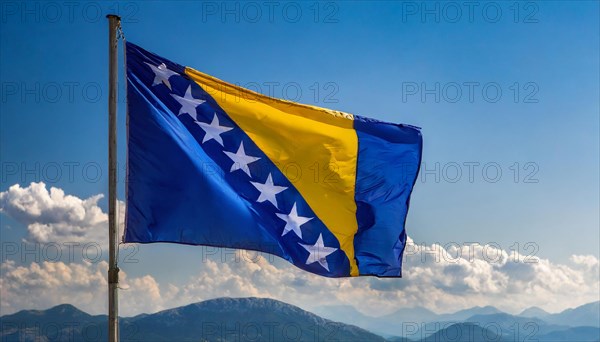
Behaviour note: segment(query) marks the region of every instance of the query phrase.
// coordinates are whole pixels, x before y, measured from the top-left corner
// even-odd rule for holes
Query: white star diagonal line
[[[287,189],[287,187],[279,186],[274,185],[271,174],[270,172],[264,184],[256,182],[251,182],[251,184],[261,193],[256,201],[259,202],[270,201],[277,209],[278,207],[276,198],[276,194],[277,194]]]
[[[224,152],[233,162],[230,172],[240,169],[246,173],[247,175],[251,177],[251,174],[248,165],[249,164],[256,161],[260,159],[260,157],[255,157],[246,155],[243,144],[243,142],[241,142],[237,152],[235,153],[224,151]]]
[[[220,135],[233,129],[233,127],[220,126],[218,117],[215,112],[212,121],[210,124],[202,122],[195,122],[205,131],[205,135],[202,141],[204,143],[210,140],[214,140],[218,142],[222,146],[224,146],[223,141]]]
[[[175,75],[179,75],[178,73],[168,69],[166,65],[163,63],[157,66],[151,64],[146,62],[143,62],[148,65],[154,73],[155,77],[153,81],[153,86],[158,84],[163,83],[172,91],[172,88],[168,78]]]
[[[196,107],[200,105],[205,102],[204,100],[193,98],[191,91],[191,86],[188,86],[184,97],[179,96],[175,94],[170,94],[175,100],[179,102],[182,106],[179,111],[178,116],[184,114],[189,114],[197,122],[197,118]]]
[[[288,232],[293,231],[298,237],[302,238],[302,234],[300,226],[313,219],[313,217],[304,217],[298,216],[296,205],[295,202],[289,215],[277,213],[276,214],[278,217],[286,222],[286,224],[283,231],[282,236],[286,235]]]
[[[329,247],[324,246],[322,235],[321,233],[314,245],[307,245],[299,243],[301,246],[309,252],[309,255],[306,262],[307,265],[312,263],[317,262],[328,271],[329,271],[328,263],[327,262],[326,257],[331,254],[337,250],[337,248]]]

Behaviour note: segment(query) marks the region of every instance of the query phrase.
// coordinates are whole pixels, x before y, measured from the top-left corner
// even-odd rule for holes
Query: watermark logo
[[[518,24],[534,24],[539,22],[539,7],[537,2],[529,1],[504,1],[500,2],[494,1],[424,1],[416,2],[412,1],[402,2],[401,15],[401,19],[402,23],[448,23],[452,24],[459,23],[485,23],[492,24],[502,22],[508,22]]]
[[[107,14],[115,14],[120,16],[123,23],[137,23],[139,20],[138,14],[139,10],[139,5],[135,2],[109,2],[95,1],[87,2],[65,1],[3,1],[0,5],[0,20],[1,24],[20,23],[76,23],[80,22],[91,23],[96,23],[105,19]]]
[[[252,1],[247,2],[237,1],[203,1],[201,7],[201,13],[200,18],[203,23],[211,22],[226,23],[276,23],[280,22],[287,23],[297,23],[302,21],[315,23],[330,24],[334,24],[339,22],[339,5],[335,2],[308,2]]]
[[[419,176],[416,180],[422,183],[498,183],[502,181],[527,184],[535,184],[540,182],[538,175],[540,171],[540,167],[538,163],[531,161],[502,163],[493,161],[452,161],[446,162],[424,161],[419,165],[409,163],[396,165],[397,172],[404,176],[404,181],[411,181],[415,176],[418,166],[420,166]],[[14,183],[43,182],[51,184],[62,182],[73,183],[77,182],[96,183],[106,180],[108,174],[105,162],[88,161],[84,162],[71,161],[57,162],[22,162],[2,161],[0,165],[0,182],[5,183]],[[336,163],[308,162],[300,163],[291,161],[284,163],[276,162],[275,165],[290,182],[294,184],[307,179],[315,183],[335,184],[340,182],[340,166]],[[225,181],[225,171],[213,163],[201,163],[200,168],[200,174],[207,179],[215,178],[219,181]],[[270,164],[258,164],[252,168],[253,174],[260,179],[266,178],[273,170]],[[124,184],[127,180],[127,169],[125,164],[117,164],[117,181]],[[243,175],[234,174],[229,177],[243,177]],[[129,181],[135,181],[135,177],[130,175]]]
[[[515,82],[508,84],[502,84],[498,82],[480,82],[476,81],[450,82],[424,82],[409,81],[401,83],[402,103],[412,102],[431,103],[473,103],[478,102],[493,103],[497,103],[502,100],[517,103],[534,104],[540,101],[538,95],[541,86],[536,82]]]

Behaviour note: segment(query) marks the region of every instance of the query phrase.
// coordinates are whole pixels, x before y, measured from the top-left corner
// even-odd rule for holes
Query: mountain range
[[[453,336],[448,330],[469,330],[473,324],[486,329],[489,336],[500,335],[497,337],[513,341],[533,340],[566,341],[565,336],[572,334],[577,338],[572,341],[600,341],[600,301],[583,305],[576,308],[565,310],[559,313],[551,314],[537,307],[528,308],[518,315],[507,314],[492,306],[481,307],[477,306],[452,313],[437,314],[432,311],[422,307],[402,308],[390,314],[376,317],[363,314],[352,306],[346,305],[320,306],[312,310],[316,314],[326,318],[357,326],[373,332],[391,340],[403,341],[412,340],[429,340],[440,336],[435,333],[447,331],[449,336]],[[554,332],[563,332],[563,338],[554,339]],[[586,329],[570,330],[570,328],[588,327]],[[588,334],[585,339],[581,334]],[[454,341],[463,341],[455,339],[448,338]]]
[[[120,335],[122,341],[309,341],[392,341],[397,342],[494,341],[499,342],[536,340],[540,342],[569,341],[600,341],[600,302],[591,303],[555,314],[550,314],[538,308],[530,308],[517,315],[510,315],[490,306],[467,309],[448,314],[437,314],[424,308],[403,308],[391,314],[379,317],[364,315],[352,306],[323,306],[315,309],[313,313],[277,300],[262,298],[218,298],[154,313],[120,318]],[[45,310],[26,310],[0,317],[0,341],[106,341],[107,315],[90,315],[69,304],[64,304]]]
[[[357,327],[328,320],[294,306],[276,300],[260,298],[218,298],[162,311],[152,314],[144,314],[132,317],[120,318],[120,333],[121,341],[257,341],[328,341],[332,340],[345,341],[386,341],[382,337]],[[106,341],[107,315],[92,316],[67,303],[47,310],[27,310],[0,317],[0,342],[28,341]]]

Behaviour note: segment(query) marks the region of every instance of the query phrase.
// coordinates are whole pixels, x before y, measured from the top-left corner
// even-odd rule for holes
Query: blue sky
[[[80,198],[107,192],[107,85],[107,23],[103,16],[118,8],[123,17],[123,29],[128,40],[169,59],[226,80],[272,95],[388,121],[406,123],[422,127],[424,142],[424,168],[414,190],[406,230],[416,243],[495,243],[503,250],[518,249],[561,264],[574,254],[599,256],[599,64],[599,4],[593,1],[477,2],[471,17],[463,2],[452,8],[442,2],[370,2],[292,3],[276,2],[271,14],[267,2],[229,3],[228,8],[220,2],[170,2],[84,3],[72,8],[62,4],[7,2],[2,4],[0,70],[2,86],[0,138],[2,166],[1,192],[18,183],[23,187],[39,180]],[[132,275],[152,274],[156,279],[184,280],[189,275],[167,266],[175,262],[192,267],[197,264],[198,247],[158,245],[140,247],[140,263],[125,270]],[[1,214],[2,241],[19,241],[27,235],[26,224]],[[125,146],[124,89],[120,87],[119,161],[124,166]],[[537,244],[537,249],[523,250],[528,241]],[[469,165],[474,165],[473,181],[469,181]],[[123,199],[124,185],[121,181],[118,196]],[[106,210],[106,197],[98,203]]]

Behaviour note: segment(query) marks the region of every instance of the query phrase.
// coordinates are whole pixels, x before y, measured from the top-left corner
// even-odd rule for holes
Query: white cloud
[[[479,305],[493,305],[509,312],[517,312],[529,306],[539,306],[550,311],[557,311],[598,300],[600,291],[599,262],[597,257],[589,255],[573,255],[567,263],[561,265],[539,257],[528,258],[513,251],[506,251],[494,246],[473,244],[460,246],[416,245],[410,240],[406,251],[403,279],[354,278],[338,279],[323,278],[300,270],[276,258],[272,263],[254,252],[238,251],[236,258],[227,258],[226,262],[210,258],[200,265],[198,271],[185,282],[175,284],[160,282],[161,270],[130,279],[125,272],[121,272],[121,314],[126,315],[150,312],[221,296],[249,296],[270,297],[308,308],[328,304],[351,304],[370,315],[378,315],[406,307],[423,306],[438,312],[448,312]],[[3,314],[26,308],[43,308],[62,303],[71,303],[91,313],[106,312],[106,263],[79,263],[45,262],[19,266],[9,260],[1,264],[0,294],[2,298],[0,308]],[[62,190],[54,188],[47,191],[43,183],[32,183],[29,187],[21,188],[16,184],[0,194],[0,207],[2,212],[28,225],[29,237],[38,241],[60,241],[64,239],[91,239],[100,226],[102,235],[106,232],[106,215],[97,207],[98,195],[85,200],[64,194]]]
[[[6,191],[0,193],[0,212],[26,225],[28,231],[27,242],[36,243],[63,242],[81,242],[85,243],[92,242],[97,243],[101,246],[107,246],[107,236],[106,232],[108,219],[108,215],[98,206],[98,201],[104,197],[101,193],[83,200],[73,195],[66,195],[62,189],[52,187],[48,190],[43,182],[37,183],[33,182],[28,186],[23,188],[16,184],[12,186]],[[124,213],[124,205],[120,203],[119,212],[122,222]]]
[[[80,307],[85,303],[85,309],[94,309],[93,301],[102,295],[100,286],[105,280],[106,263],[101,263],[96,265],[84,264],[71,264],[44,262],[40,264],[33,263],[26,267],[16,265],[14,261],[4,261],[0,267],[2,274],[0,281],[0,294],[3,299],[0,303],[2,314],[25,308],[45,308],[62,303],[71,303]]]
[[[593,301],[599,300],[600,286],[598,258],[590,255],[586,256],[573,255],[568,264],[558,264],[542,258],[525,256],[513,251],[508,252],[489,245],[470,244],[456,248],[445,249],[440,245],[417,246],[408,253],[404,267],[406,283],[398,287],[398,295],[402,298],[412,297],[422,305],[437,311],[453,311],[475,305],[494,305],[507,311],[516,312],[533,305],[542,307],[550,311],[558,311]],[[441,256],[437,262],[431,256],[432,251],[437,251]],[[443,257],[444,253],[449,253],[450,257]]]
[[[129,278],[125,272],[121,272],[120,314],[130,315],[161,310],[221,296],[241,297],[252,296],[276,298],[308,309],[323,304],[352,304],[367,314],[378,315],[404,307],[423,306],[439,312],[448,312],[479,305],[494,305],[511,313],[529,306],[540,306],[552,312],[598,300],[599,281],[598,276],[598,259],[592,256],[573,256],[574,263],[567,265],[554,264],[543,259],[531,264],[505,262],[494,265],[481,260],[454,263],[438,262],[416,264],[411,259],[405,266],[405,279],[379,279],[375,278],[331,279],[313,275],[281,262],[276,266],[260,256],[252,261],[243,257],[223,262],[208,260],[200,266],[200,271],[183,284],[161,284],[151,275]],[[0,308],[3,314],[26,308],[43,308],[62,303],[71,303],[94,314],[106,312],[106,262],[96,263],[33,263],[26,267],[18,266],[12,261],[6,261],[1,266],[0,293],[3,299]],[[251,252],[238,251],[238,254]]]
[[[69,303],[91,314],[107,313],[107,278],[108,264],[104,261],[94,264],[88,262],[78,263],[49,262],[33,263],[26,267],[16,265],[14,261],[9,260],[0,265],[1,276],[0,281],[0,311],[2,315],[24,309],[43,309],[64,303]],[[122,308],[121,314],[130,315],[141,312],[154,311],[164,305],[158,284],[151,275],[130,279],[125,272],[120,272],[120,287],[122,287],[120,301]]]

